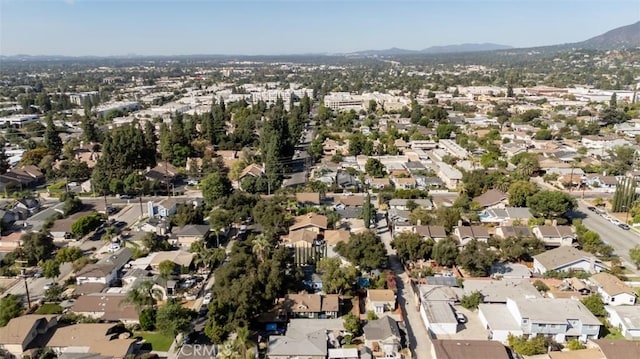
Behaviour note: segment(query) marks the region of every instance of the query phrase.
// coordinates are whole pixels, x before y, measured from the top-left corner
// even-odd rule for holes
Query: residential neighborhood
[[[640,358],[640,190],[640,140],[640,52],[637,47],[575,47],[536,50],[514,49],[425,54],[363,53],[315,56],[82,58],[41,60],[0,56],[0,358],[118,359],[185,358],[347,359],[586,358]]]

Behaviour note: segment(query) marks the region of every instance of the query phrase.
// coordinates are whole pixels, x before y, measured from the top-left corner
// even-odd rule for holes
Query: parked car
[[[596,208],[592,206],[587,207],[588,209],[589,210],[595,212],[596,210]]]
[[[626,225],[628,224],[621,223],[617,225],[619,226],[617,227],[619,227],[624,230],[630,230],[630,226]]]
[[[204,298],[202,303],[203,305],[207,305],[211,302],[212,298],[212,294],[211,293],[207,293]]]
[[[123,195],[120,195],[119,198],[122,199],[133,199],[133,196],[129,195],[125,195],[127,194]]]
[[[56,284],[52,282],[47,282],[43,287],[44,290],[48,290],[49,289]]]
[[[456,318],[458,322],[458,323],[463,324],[467,322],[467,318],[466,317],[463,313],[457,312],[456,313]]]

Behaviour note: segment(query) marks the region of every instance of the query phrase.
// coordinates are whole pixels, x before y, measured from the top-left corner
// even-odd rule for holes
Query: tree
[[[51,285],[44,293],[44,300],[47,302],[57,302],[62,301],[65,288],[63,286],[57,285]]]
[[[385,173],[385,168],[383,164],[378,159],[374,158],[369,158],[366,163],[365,165],[365,169],[366,173],[373,177],[377,178],[381,178],[384,177]]]
[[[475,309],[477,309],[479,305],[483,302],[483,296],[481,292],[479,291],[474,291],[468,295],[464,295],[461,299],[461,303],[459,304],[465,308],[470,310]]]
[[[527,204],[533,214],[536,216],[548,219],[558,218],[573,210],[576,207],[577,203],[576,199],[567,193],[559,191],[542,190],[527,199]]]
[[[376,211],[374,207],[372,206],[371,201],[370,195],[368,192],[362,209],[363,217],[364,224],[367,229],[371,228],[372,220],[375,220],[376,216]]]
[[[491,266],[496,259],[494,252],[489,249],[488,245],[484,242],[480,242],[474,239],[465,245],[463,250],[459,254],[456,261],[458,265],[465,269],[472,276],[483,277],[488,275]]]
[[[527,207],[527,199],[535,194],[538,190],[537,186],[533,183],[526,181],[516,181],[510,185],[508,192],[509,198],[509,205],[515,207]]]
[[[399,234],[392,240],[391,245],[396,251],[397,255],[404,261],[413,261],[424,260],[430,258],[431,253],[434,243],[432,239],[423,240],[418,234],[403,232]]]
[[[540,166],[538,157],[535,153],[524,152],[516,155],[511,158],[510,162],[517,167],[517,172],[524,178],[529,178],[535,173],[540,170]]]
[[[159,236],[155,233],[149,232],[142,237],[141,241],[144,247],[150,252],[164,251],[170,249],[171,245],[164,237]]]
[[[545,283],[538,279],[539,280],[537,280],[533,282],[533,286],[540,292],[548,292],[550,289]]]
[[[48,116],[46,120],[46,128],[44,134],[44,140],[45,146],[50,153],[54,154],[56,158],[59,157],[62,151],[63,145],[62,141],[56,129],[51,116]]]
[[[4,142],[0,142],[0,174],[3,174],[7,172],[10,168],[9,159],[5,151],[5,144]]]
[[[209,220],[211,228],[216,235],[217,244],[219,245],[220,236],[220,232],[226,229],[230,224],[232,220],[231,216],[229,212],[225,210],[217,209],[219,210],[213,210],[210,215]]]
[[[457,244],[454,239],[449,238],[445,238],[447,239],[441,240],[434,245],[432,252],[432,256],[438,265],[450,267],[454,265],[457,257],[458,257],[458,248]]]
[[[172,261],[170,260],[165,260],[160,263],[158,268],[160,277],[164,280],[165,284],[165,286],[169,278],[175,273],[177,265]]]
[[[46,278],[55,278],[59,276],[60,274],[60,266],[58,262],[54,260],[49,259],[42,263],[43,276]]]
[[[18,298],[18,297],[12,294],[10,294],[0,299],[0,327],[6,326],[10,320],[19,316],[23,313],[24,309],[22,304]]]
[[[177,300],[170,300],[165,304],[158,308],[156,316],[156,328],[164,334],[175,337],[179,333],[184,333],[188,331],[195,313],[191,310],[184,308]]]
[[[55,250],[55,246],[51,237],[45,233],[41,232],[33,232],[29,233],[24,233],[21,237],[23,244],[22,251],[25,260],[27,260],[29,264],[33,265],[50,257]]]
[[[350,333],[353,337],[359,336],[361,334],[362,330],[362,325],[360,320],[353,312],[349,312],[348,314],[344,316],[344,327],[346,331]]]
[[[637,267],[640,267],[640,245],[636,245],[636,246],[629,250],[629,255],[631,259]]]
[[[440,123],[436,128],[436,132],[438,139],[449,139],[454,131],[456,131],[457,127],[456,125],[452,124],[444,123]]]
[[[358,272],[352,265],[343,266],[341,260],[338,258],[322,258],[318,264],[318,270],[322,273],[323,289],[326,293],[335,293],[342,294],[350,290],[353,286],[357,278]]]
[[[436,223],[445,227],[445,231],[446,230],[448,234],[453,228],[453,227],[457,225],[461,218],[460,209],[453,207],[441,207],[436,210]]]
[[[550,129],[541,129],[537,131],[534,137],[537,140],[551,140],[553,135]]]
[[[140,311],[139,318],[140,329],[146,331],[151,331],[155,329],[156,316],[156,312],[155,310],[150,308],[147,308]]]
[[[519,337],[514,336],[511,334],[509,334],[508,339],[508,343],[511,348],[518,354],[527,356],[543,354],[547,353],[548,347],[545,338],[541,335],[536,336],[528,339],[523,336]]]
[[[103,216],[98,213],[92,213],[81,217],[77,220],[71,225],[71,233],[77,238],[81,238],[89,233],[99,227],[103,220]]]
[[[256,256],[259,262],[263,263],[265,259],[265,255],[267,251],[271,245],[267,237],[263,232],[253,239],[252,251]]]
[[[587,309],[593,314],[598,317],[606,317],[607,313],[604,307],[604,304],[601,298],[598,294],[593,294],[581,300],[582,304],[584,304]]]
[[[157,300],[161,298],[162,294],[160,290],[154,287],[154,283],[151,281],[144,281],[129,291],[127,293],[125,300],[126,303],[129,303],[134,305],[139,313],[144,309],[154,309]]]
[[[220,200],[231,194],[232,188],[230,180],[224,175],[221,172],[217,171],[211,173],[204,178],[201,183],[202,187],[202,191],[204,199],[208,206],[212,206]]]
[[[341,242],[336,245],[336,252],[346,258],[352,263],[361,269],[366,271],[380,268],[387,259],[387,254],[383,243],[378,239],[373,231],[367,229],[367,231],[355,234],[351,234],[349,242]]]
[[[616,189],[612,202],[612,212],[617,213],[622,212],[626,212],[632,209],[634,203],[637,196],[636,191],[636,181],[631,178],[624,178],[617,184]]]

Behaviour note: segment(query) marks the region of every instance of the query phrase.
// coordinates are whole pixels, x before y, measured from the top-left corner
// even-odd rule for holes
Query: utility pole
[[[28,286],[26,273],[25,272],[25,268],[21,268],[21,275],[24,281],[26,295],[28,307],[30,310],[31,306],[31,300]],[[26,261],[22,261],[25,262],[26,264]]]

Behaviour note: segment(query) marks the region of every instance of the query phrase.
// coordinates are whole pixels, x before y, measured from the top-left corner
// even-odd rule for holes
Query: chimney
[[[421,226],[421,221],[419,218],[417,221],[417,226]]]
[[[553,227],[554,226],[557,226],[557,221],[555,218],[552,222]]]
[[[462,220],[459,220],[458,223],[458,225],[460,228],[463,224]]]

